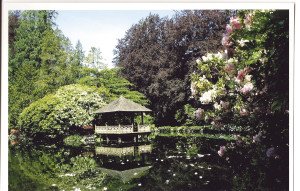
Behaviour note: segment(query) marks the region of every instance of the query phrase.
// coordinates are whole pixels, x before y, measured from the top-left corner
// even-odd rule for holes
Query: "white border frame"
[[[290,62],[289,75],[290,84],[289,85],[289,102],[290,106],[289,113],[290,124],[289,129],[289,177],[290,189],[294,187],[294,84],[295,54],[294,50],[295,46],[299,48],[298,46],[294,44],[295,40],[295,5],[293,2],[279,3],[262,3],[258,2],[246,3],[239,3],[235,2],[229,3],[218,3],[214,2],[210,3],[177,3],[168,2],[160,3],[135,3],[95,3],[95,0],[90,1],[91,3],[82,3],[80,0],[71,4],[69,0],[64,0],[70,3],[27,3],[15,1],[10,2],[6,1],[3,2],[2,21],[2,52],[1,59],[2,57],[1,78],[1,152],[0,156],[1,162],[0,184],[1,184],[0,190],[4,191],[8,189],[8,112],[8,35],[6,35],[8,30],[8,10],[38,10],[42,9],[47,10],[171,10],[194,9],[217,9],[221,10],[228,9],[288,9],[290,18],[289,22],[289,33],[290,37],[289,42],[289,58]]]

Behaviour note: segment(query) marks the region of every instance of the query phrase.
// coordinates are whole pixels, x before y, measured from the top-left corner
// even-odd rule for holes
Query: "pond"
[[[90,145],[81,147],[77,147],[50,145],[39,145],[15,146],[10,148],[9,159],[9,190],[13,191],[26,190],[32,191],[37,190],[112,190],[222,190],[239,190],[241,185],[233,170],[228,162],[217,154],[218,149],[227,142],[225,139],[215,139],[196,136],[155,136],[150,141],[133,145],[128,144],[118,145]]]

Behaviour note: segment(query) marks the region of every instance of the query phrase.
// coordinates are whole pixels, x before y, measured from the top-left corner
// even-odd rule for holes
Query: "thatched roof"
[[[151,110],[143,106],[125,98],[122,96],[120,96],[120,98],[99,109],[100,110],[97,110],[93,113],[103,113],[120,112],[151,112]]]

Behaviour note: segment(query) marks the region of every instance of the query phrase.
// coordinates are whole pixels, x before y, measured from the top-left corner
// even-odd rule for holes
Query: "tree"
[[[84,59],[85,57],[82,45],[80,41],[78,40],[75,47],[73,59],[75,60],[73,61],[76,66],[82,66],[83,64]]]
[[[81,75],[85,76],[81,78],[78,81],[79,84],[98,87],[99,88],[103,87],[109,91],[109,96],[107,100],[108,102],[118,98],[122,95],[126,98],[143,105],[148,105],[149,103],[148,99],[141,93],[137,91],[132,90],[134,85],[120,75],[120,71],[119,68],[108,69],[104,69],[100,71],[96,70],[97,69],[84,68]]]
[[[99,70],[103,69],[107,67],[103,62],[103,59],[101,55],[102,54],[100,50],[100,48],[92,47],[91,48],[86,58],[85,57],[85,62],[87,67],[94,68]]]
[[[9,11],[9,25],[8,29],[9,35],[8,33],[9,41],[9,52],[10,50],[9,56],[15,52],[14,48],[14,44],[16,37],[16,30],[19,26],[20,12],[21,11]]]
[[[22,110],[31,103],[44,96],[55,91],[61,86],[74,83],[79,77],[79,72],[80,66],[74,61],[72,59],[74,52],[73,48],[69,39],[64,36],[60,30],[56,28],[54,21],[56,15],[56,11],[21,11],[18,22],[18,27],[15,31],[15,37],[10,37],[15,39],[11,45],[9,64],[9,127],[13,127],[16,126],[18,117]]]
[[[38,69],[41,65],[41,60],[40,55],[42,50],[40,45],[42,37],[45,31],[51,29],[56,12],[52,11],[23,11],[20,16],[18,23],[19,25],[16,31],[13,43],[11,47],[13,47],[15,51],[11,51],[9,63],[9,121],[10,127],[15,126],[17,122],[17,116],[21,113],[22,109],[35,99],[35,97],[33,94],[35,87],[33,82],[35,81],[38,75]]]
[[[154,111],[157,125],[172,125],[176,124],[175,115],[177,110],[182,108],[188,102],[190,95],[188,84],[191,82],[189,77],[196,65],[192,62],[196,56],[201,56],[209,50],[217,50],[221,48],[219,41],[225,28],[228,13],[222,11],[183,11],[177,13],[172,19],[161,18],[157,15],[150,15],[131,27],[127,32],[124,38],[120,40],[115,51],[115,61],[116,65],[122,67],[122,72],[123,76],[136,86],[137,90],[145,94],[147,98],[151,101],[150,108]]]

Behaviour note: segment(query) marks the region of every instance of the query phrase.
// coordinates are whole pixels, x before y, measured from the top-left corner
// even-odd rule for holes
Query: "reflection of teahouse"
[[[96,119],[95,133],[98,134],[108,142],[114,139],[121,143],[125,140],[129,140],[132,141],[132,137],[134,142],[138,142],[138,139],[145,138],[151,133],[150,126],[148,125],[144,125],[143,115],[147,112],[151,112],[151,110],[143,106],[125,98],[121,96],[120,98],[114,101],[94,112],[95,113],[100,115],[98,119]],[[141,116],[141,123],[137,124],[134,119],[139,115]]]
[[[129,156],[133,156],[140,155],[144,153],[151,153],[152,149],[151,143],[147,145],[130,146],[124,147],[114,147],[100,146],[96,146],[95,151],[96,154],[99,155],[113,156],[117,156],[121,157],[126,155]]]
[[[127,182],[133,178],[141,177],[146,171],[152,167],[150,162],[151,158],[150,155],[153,147],[149,144],[145,145],[141,145],[122,147],[103,146],[99,146],[95,148],[95,152],[98,157],[97,157],[96,161],[99,162],[101,171],[107,174],[116,178],[120,178],[124,183]]]

